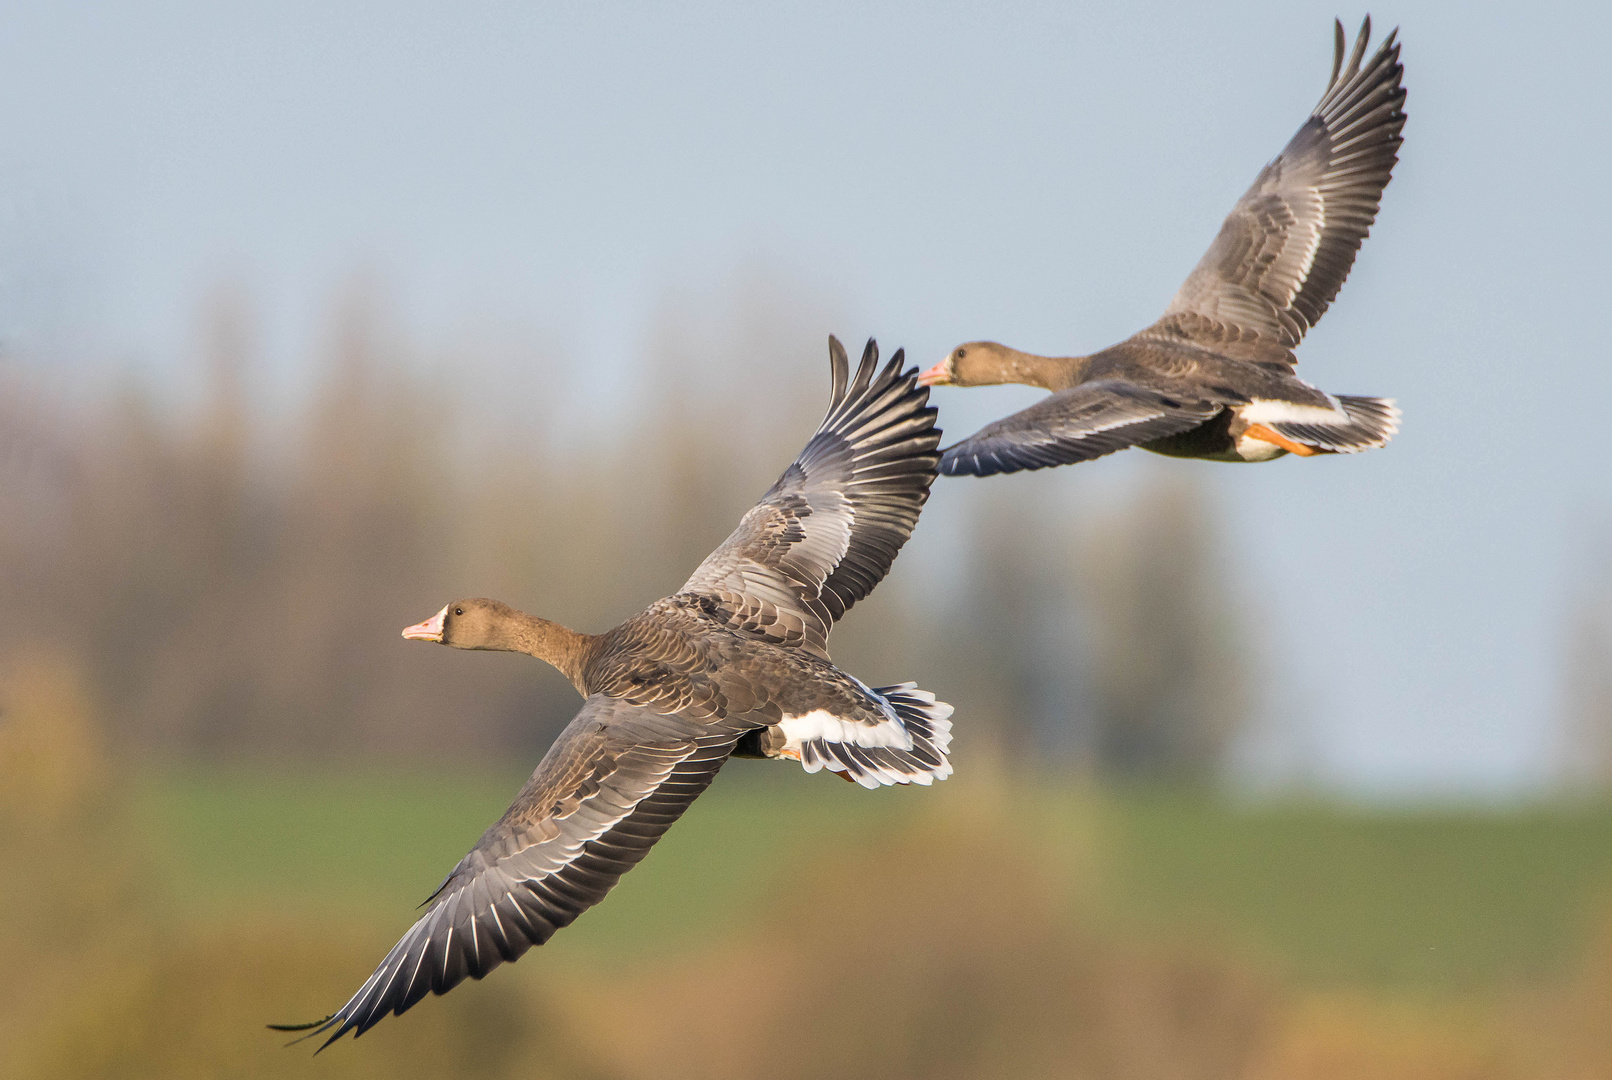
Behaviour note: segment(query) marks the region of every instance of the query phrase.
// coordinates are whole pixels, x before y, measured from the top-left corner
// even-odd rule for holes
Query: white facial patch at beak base
[[[405,628],[402,632],[402,637],[411,640],[420,640],[440,643],[443,639],[445,617],[449,606],[445,605],[441,610],[428,620]]]

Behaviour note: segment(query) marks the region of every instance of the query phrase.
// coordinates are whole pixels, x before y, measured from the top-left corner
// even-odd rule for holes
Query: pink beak
[[[443,641],[444,623],[448,608],[445,604],[443,609],[429,619],[406,628],[401,632],[404,639],[429,641],[439,643]]]
[[[917,381],[920,386],[926,386],[946,385],[950,384],[950,376],[947,370],[948,361],[943,361],[920,374]]]

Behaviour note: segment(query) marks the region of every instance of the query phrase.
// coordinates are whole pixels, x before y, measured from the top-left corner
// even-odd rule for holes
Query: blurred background
[[[1333,15],[1352,32],[1364,12],[1309,4],[328,5],[175,3],[10,6],[0,44],[0,613],[0,1074],[44,1077],[275,1076],[1391,1078],[1612,1078],[1612,481],[1600,453],[1612,372],[1596,330],[1611,239],[1607,8],[1409,3],[1371,11],[1379,34],[1401,27],[1410,113],[1401,163],[1348,285],[1300,350],[1301,374],[1332,391],[1398,397],[1405,429],[1383,452],[1246,469],[1127,453],[1091,465],[988,481],[943,479],[892,576],[834,632],[835,660],[871,684],[912,679],[956,705],[955,778],[932,790],[865,791],[768,762],[735,762],[618,892],[539,952],[310,1061],[261,1025],[322,1017],[355,990],[443,874],[496,816],[577,705],[569,683],[530,659],[410,646],[397,633],[458,595],[488,595],[594,632],[678,587],[801,446],[826,402],[826,334],[904,348],[923,367],[976,337],[1052,354],[1093,352],[1155,319],[1252,177],[1299,125],[1329,72]],[[957,437],[1038,397],[1024,388],[939,391],[942,424]]]

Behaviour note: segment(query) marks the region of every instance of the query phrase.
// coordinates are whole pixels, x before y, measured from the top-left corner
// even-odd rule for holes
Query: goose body
[[[871,340],[853,376],[844,350],[830,338],[833,392],[827,416],[800,456],[682,588],[601,635],[582,634],[487,599],[456,600],[403,636],[462,648],[523,652],[549,662],[571,680],[585,700],[511,805],[427,901],[427,909],[349,1001],[324,1021],[283,1029],[358,1036],[389,1013],[400,1014],[429,993],[440,994],[523,954],[601,900],[735,755],[795,760],[810,772],[827,769],[867,787],[930,782],[949,776],[950,707],[909,683],[872,689],[834,666],[825,647],[832,624],[881,580],[915,524],[937,471],[939,434],[915,369],[903,372],[900,352],[880,371]]]
[[[1384,445],[1397,430],[1399,410],[1387,399],[1329,394],[1297,377],[1294,349],[1335,298],[1374,219],[1402,141],[1405,93],[1395,33],[1366,61],[1371,22],[1367,17],[1346,62],[1342,24],[1336,24],[1333,74],[1320,102],[1280,155],[1265,167],[1226,219],[1217,237],[1157,323],[1122,342],[1089,356],[1043,357],[984,340],[960,346],[919,378],[925,386],[1024,383],[1054,391],[1047,399],[987,427],[943,452],[941,472],[981,476],[1086,461],[1133,445],[1172,456],[1251,462],[1292,455],[1351,453]]]

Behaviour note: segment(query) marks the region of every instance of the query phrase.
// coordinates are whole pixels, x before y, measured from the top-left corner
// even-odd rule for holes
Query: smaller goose
[[[943,452],[941,472],[984,476],[1086,461],[1135,445],[1161,454],[1240,462],[1266,461],[1281,456],[1350,453],[1383,446],[1396,431],[1400,413],[1391,400],[1329,394],[1296,377],[1293,349],[1335,298],[1374,219],[1402,141],[1405,93],[1395,31],[1362,67],[1371,30],[1368,16],[1344,65],[1345,35],[1337,21],[1332,77],[1319,104],[1279,156],[1265,167],[1222,225],[1217,237],[1158,322],[1125,341],[1090,356],[1044,357],[981,340],[960,346],[919,378],[923,385],[973,386],[1016,382],[1052,390],[1053,395],[974,434]]]
[[[355,1038],[380,1020],[523,955],[601,900],[709,784],[730,755],[797,760],[809,773],[827,769],[868,787],[938,781],[949,775],[950,706],[908,683],[871,689],[830,662],[825,643],[832,625],[883,578],[915,525],[936,474],[940,433],[914,368],[903,373],[900,350],[881,372],[871,339],[853,379],[841,343],[830,337],[832,393],[828,414],[799,457],[680,590],[602,635],[585,635],[485,598],[458,600],[403,632],[403,637],[465,649],[521,652],[544,660],[566,675],[585,700],[509,808],[427,900],[427,909],[347,1003],[321,1022],[273,1028]]]

